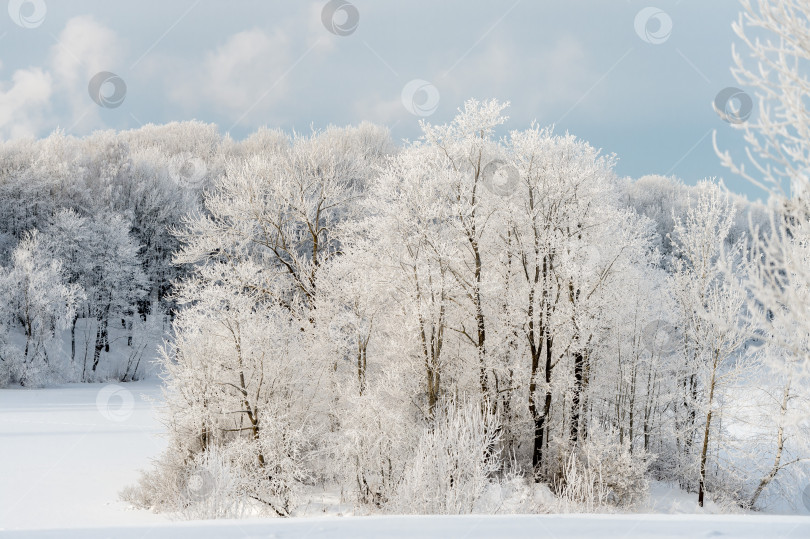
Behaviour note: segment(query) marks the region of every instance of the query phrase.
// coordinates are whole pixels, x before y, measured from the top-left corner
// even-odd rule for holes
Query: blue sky
[[[720,166],[711,144],[711,131],[716,129],[721,146],[739,154],[742,148],[741,134],[719,118],[711,107],[716,93],[735,83],[730,73],[732,29],[740,7],[736,0],[622,0],[506,1],[351,0],[360,18],[355,29],[343,37],[327,30],[321,18],[326,1],[164,0],[119,1],[83,0],[11,0],[8,15],[0,13],[0,137],[47,136],[56,126],[78,136],[102,128],[122,129],[191,118],[214,123],[237,139],[263,125],[301,130],[333,124],[343,125],[367,120],[389,126],[395,139],[417,138],[419,117],[402,89],[430,85],[430,93],[413,94],[428,122],[447,122],[467,98],[510,100],[508,129],[524,128],[534,120],[575,134],[619,158],[617,173],[634,177],[655,173],[677,175],[689,184],[709,176],[723,177],[730,188],[750,195],[754,190]],[[88,94],[88,81],[101,70],[117,74],[126,84],[126,95],[119,107],[100,108]],[[650,6],[666,17],[648,21],[641,36],[635,24],[639,11]],[[347,24],[346,11],[337,11],[335,24]]]

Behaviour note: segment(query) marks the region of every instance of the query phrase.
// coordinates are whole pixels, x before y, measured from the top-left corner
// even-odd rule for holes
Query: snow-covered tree
[[[806,371],[810,356],[808,351],[810,290],[810,274],[807,263],[810,232],[808,201],[810,190],[810,110],[808,106],[810,43],[810,6],[802,0],[741,0],[743,11],[732,27],[749,54],[743,55],[733,46],[734,65],[732,72],[738,81],[756,92],[757,102],[756,113],[747,122],[731,124],[745,133],[747,166],[727,151],[721,151],[715,134],[715,147],[723,165],[767,192],[771,196],[769,222],[751,231],[756,242],[752,256],[757,266],[748,286],[755,303],[749,311],[772,330],[768,331],[774,344],[789,353],[780,364],[789,371],[797,366]]]
[[[506,241],[510,258],[514,257],[517,276],[514,289],[518,306],[511,323],[523,342],[521,347],[529,361],[525,382],[528,387],[528,407],[533,425],[532,464],[539,477],[548,471],[545,451],[550,441],[549,428],[554,400],[562,398],[557,411],[567,424],[567,436],[559,441],[564,445],[576,442],[588,419],[583,394],[589,381],[590,362],[598,357],[597,346],[601,331],[599,319],[612,302],[625,267],[634,264],[645,265],[648,252],[649,232],[644,220],[620,208],[616,198],[616,180],[612,171],[613,157],[600,155],[596,149],[570,135],[559,136],[536,126],[528,130],[511,134],[511,157],[520,177],[516,193],[509,200],[509,217]]]
[[[33,231],[26,235],[12,253],[12,265],[0,271],[0,287],[3,291],[3,302],[0,306],[4,326],[14,329],[18,327],[22,329],[23,341],[17,349],[6,345],[2,367],[9,373],[6,378],[21,385],[37,385],[49,382],[49,370],[59,371],[63,366],[53,363],[49,356],[49,345],[58,330],[66,329],[73,318],[77,302],[83,293],[79,286],[65,282],[62,266],[63,262],[46,251],[37,232]]]
[[[712,420],[723,413],[718,397],[752,360],[744,353],[743,344],[754,335],[754,328],[743,318],[746,295],[739,278],[724,273],[720,258],[725,257],[725,266],[738,266],[745,263],[747,256],[740,241],[730,249],[722,248],[733,222],[735,208],[717,185],[704,183],[702,193],[690,208],[685,218],[676,221],[673,241],[676,255],[672,289],[678,305],[680,326],[684,340],[682,352],[684,361],[683,383],[685,387],[683,400],[690,403],[685,412],[688,417],[683,435],[686,455],[690,459],[692,443],[697,443],[699,448],[698,465],[698,505],[703,506],[706,486],[707,462],[713,429]],[[700,436],[695,439],[695,428]]]

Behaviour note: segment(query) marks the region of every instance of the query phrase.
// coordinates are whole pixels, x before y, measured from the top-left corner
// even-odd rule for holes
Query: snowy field
[[[169,537],[275,537],[283,538],[352,537],[628,537],[759,537],[810,538],[810,516],[657,514],[623,515],[545,515],[438,517],[319,517],[286,519],[195,522],[171,522],[168,517],[131,509],[117,497],[120,490],[137,479],[137,472],[162,450],[161,427],[153,412],[160,403],[160,388],[156,380],[121,385],[64,385],[56,388],[36,390],[0,390],[0,534],[4,537],[148,538]],[[657,511],[689,511],[673,492],[653,491],[659,502],[667,498],[667,505],[655,504]]]
[[[121,525],[167,521],[166,517],[128,509],[126,504],[118,499],[118,491],[137,480],[139,469],[144,468],[164,447],[160,425],[152,411],[161,394],[158,381],[127,383],[126,390],[120,390],[121,386],[98,384],[72,384],[46,389],[0,389],[0,529],[39,528]]]
[[[400,538],[410,537],[429,538],[455,537],[472,539],[485,537],[510,538],[663,538],[686,537],[690,538],[713,537],[742,538],[807,538],[810,534],[810,520],[800,517],[753,517],[661,515],[615,516],[594,515],[524,516],[462,516],[440,517],[398,516],[344,518],[332,517],[263,521],[251,520],[177,523],[154,526],[137,526],[121,528],[94,528],[63,530],[35,530],[14,532],[4,536],[11,537],[42,538],[71,537],[87,539],[114,537],[123,539],[192,537],[198,538],[240,537],[260,538],[347,538],[351,537]]]

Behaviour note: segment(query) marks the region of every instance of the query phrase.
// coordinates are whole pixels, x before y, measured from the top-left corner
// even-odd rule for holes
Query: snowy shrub
[[[304,427],[295,428],[280,416],[276,422],[268,421],[258,443],[241,439],[228,445],[228,451],[237,466],[242,472],[245,482],[243,486],[249,497],[261,503],[264,509],[276,516],[289,516],[300,499],[301,486],[311,478],[307,458],[315,432]],[[261,455],[264,463],[257,463],[257,455]]]
[[[179,448],[170,446],[154,462],[150,468],[142,471],[135,485],[128,486],[121,491],[120,495],[121,499],[140,509],[146,509],[156,512],[165,512],[169,513],[177,511],[182,492],[188,459],[184,457],[183,453]]]
[[[245,482],[238,469],[231,464],[224,453],[215,447],[196,456],[181,478],[181,494],[178,501],[179,505],[178,513],[187,520],[230,518],[239,518],[244,514],[246,507]]]
[[[549,513],[557,506],[557,499],[549,487],[543,483],[535,483],[527,479],[524,474],[512,470],[492,480],[488,483],[484,492],[476,501],[473,513],[484,514],[526,514]]]
[[[154,468],[142,472],[138,484],[125,488],[121,493],[121,498],[138,508],[175,514],[185,519],[240,518],[248,508],[247,479],[241,472],[238,466],[226,452],[214,447],[187,459],[178,459],[178,450],[167,450],[155,463]]]
[[[471,401],[459,403],[451,401],[437,408],[432,426],[425,432],[389,506],[394,512],[416,514],[471,514],[476,507],[476,503],[483,495],[490,481],[490,476],[500,469],[499,421],[490,408]]]
[[[414,427],[412,419],[402,412],[400,408],[391,406],[393,397],[388,391],[376,390],[359,396],[346,399],[346,405],[339,415],[339,431],[329,435],[329,440],[333,441],[335,450],[327,456],[332,460],[323,463],[324,468],[331,470],[334,478],[348,487],[353,499],[361,504],[382,507],[391,499],[401,479],[405,467],[409,461],[419,440],[419,430]]]
[[[554,486],[559,498],[559,507],[562,512],[593,512],[602,510],[610,506],[626,507],[642,501],[647,495],[649,485],[645,477],[649,463],[648,455],[642,450],[630,451],[628,444],[617,443],[615,433],[611,436],[595,431],[589,438],[573,449],[565,460],[561,474]]]
[[[559,511],[564,512],[596,512],[607,505],[609,492],[601,468],[601,462],[590,460],[591,455],[584,451],[582,455],[572,452],[568,457],[561,472],[561,477],[554,486],[559,498]]]
[[[155,463],[153,468],[142,473],[137,484],[122,490],[121,498],[137,507],[160,512],[174,513],[189,519],[238,518],[249,511],[276,516],[288,516],[296,503],[299,483],[307,477],[292,445],[283,451],[284,456],[274,455],[268,444],[258,446],[255,442],[237,440],[223,447],[212,446],[186,459],[178,458],[181,453],[177,448],[167,450]],[[256,463],[257,453],[265,459],[265,465],[259,467]]]
[[[152,469],[142,472],[138,484],[123,491],[121,497],[139,508],[146,508],[161,512],[177,513],[186,518],[235,518],[251,507],[259,514],[268,513],[274,516],[288,516],[297,502],[300,485],[309,478],[304,456],[310,445],[313,432],[303,429],[293,429],[282,418],[277,422],[268,422],[258,441],[244,438],[236,438],[226,442],[213,437],[202,450],[198,440],[175,436],[171,444],[183,443],[186,447],[172,446],[156,462]],[[190,453],[194,456],[182,457]]]

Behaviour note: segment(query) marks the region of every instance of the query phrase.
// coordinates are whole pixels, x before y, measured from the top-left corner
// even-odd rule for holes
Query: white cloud
[[[100,71],[109,71],[116,72],[126,80],[126,73],[122,73],[123,46],[116,33],[99,23],[91,16],[78,16],[70,19],[58,37],[58,41],[51,49],[50,63],[59,97],[67,106],[68,117],[64,120],[69,125],[80,124],[76,126],[84,130],[102,126],[99,116],[100,108],[92,102],[88,93],[88,84],[91,78]]]
[[[284,115],[289,109],[280,107],[280,103],[289,103],[292,87],[301,83],[301,74],[336,51],[336,45],[342,38],[328,32],[321,21],[322,1],[295,4],[285,15],[271,21],[272,27],[247,29],[230,35],[216,47],[201,51],[197,57],[192,59],[153,54],[139,69],[147,72],[150,79],[160,79],[166,86],[165,94],[182,109],[185,115],[213,111],[225,117],[224,122],[238,122],[245,127],[264,125]]]
[[[582,95],[599,75],[591,65],[590,59],[584,46],[579,40],[571,36],[561,36],[552,43],[533,49],[526,50],[507,37],[490,40],[478,54],[474,53],[460,62],[457,68],[436,84],[443,92],[460,98],[474,96],[479,98],[498,97],[504,100],[520,96],[523,102],[533,108],[539,107],[543,110],[552,110],[564,106]],[[522,88],[521,92],[515,92],[515,88]],[[519,114],[514,109],[510,114]]]
[[[356,117],[367,119],[371,121],[389,126],[398,121],[413,121],[414,124],[421,118],[411,115],[405,108],[402,101],[401,92],[392,97],[388,96],[384,98],[379,96],[363,96],[354,101],[354,109]]]
[[[482,43],[454,66],[450,65],[442,66],[435,60],[422,76],[439,90],[440,104],[435,116],[425,118],[431,122],[448,118],[469,98],[487,99],[497,98],[503,101],[512,101],[512,107],[507,111],[508,115],[532,119],[537,110],[548,111],[565,107],[588,89],[599,76],[582,43],[573,37],[562,36],[548,46],[532,50],[523,50],[509,36],[497,35]],[[358,96],[352,105],[357,116],[390,125],[395,122],[416,124],[418,118],[410,114],[403,105],[399,89],[390,95]],[[403,88],[407,81],[404,77],[399,82]],[[446,61],[453,59],[445,56]]]
[[[36,136],[43,127],[49,108],[49,103],[53,90],[53,85],[51,75],[38,68],[16,70],[12,77],[11,84],[0,84],[0,132],[4,137],[13,138]]]
[[[247,29],[228,35],[218,45],[198,50],[191,57],[156,48],[137,62],[137,68],[130,72],[127,63],[133,59],[124,57],[125,43],[117,33],[88,14],[68,19],[41,65],[29,66],[4,83],[0,75],[0,136],[19,134],[44,135],[59,125],[74,133],[85,133],[105,126],[103,110],[90,99],[87,86],[91,78],[100,71],[111,71],[127,82],[130,104],[133,91],[151,93],[137,96],[142,100],[176,104],[178,114],[186,117],[213,113],[224,116],[223,122],[238,121],[247,128],[272,122],[273,112],[287,112],[278,104],[289,101],[297,70],[296,62],[305,54],[310,57],[301,62],[320,62],[333,51],[341,38],[330,34],[323,26],[320,16],[321,2],[309,2],[298,5],[280,19],[272,21],[272,27]],[[28,88],[36,82],[41,86],[36,91]],[[117,112],[126,111],[126,103]]]
[[[5,137],[15,137],[41,135],[59,126],[71,126],[80,121],[79,129],[85,131],[102,126],[98,114],[99,109],[91,100],[88,94],[88,84],[93,75],[102,70],[117,70],[123,53],[120,39],[113,31],[99,23],[92,16],[82,16],[69,19],[51,49],[45,66],[35,66],[15,71],[9,83],[0,84],[0,134]]]
[[[224,46],[207,55],[203,67],[204,77],[210,83],[203,88],[209,99],[235,111],[244,110],[253,105],[260,96],[275,84],[278,91],[284,90],[284,81],[280,79],[290,63],[289,50],[289,39],[283,32],[277,31],[270,35],[260,30],[255,29],[234,34]]]
[[[290,38],[281,30],[268,33],[258,28],[240,32],[230,36],[224,44],[205,54],[202,61],[179,72],[170,82],[169,94],[173,101],[190,110],[208,106],[226,114],[235,120],[250,109],[265,110],[288,90],[288,82],[283,75],[293,62],[290,51]],[[154,72],[164,70],[165,65]]]
[[[55,77],[60,84],[68,88],[72,88],[82,84],[85,88],[91,77],[100,71],[115,71],[120,65],[122,48],[117,36],[113,31],[97,22],[92,16],[80,16],[70,19],[58,37],[58,41],[51,49],[51,64]]]

